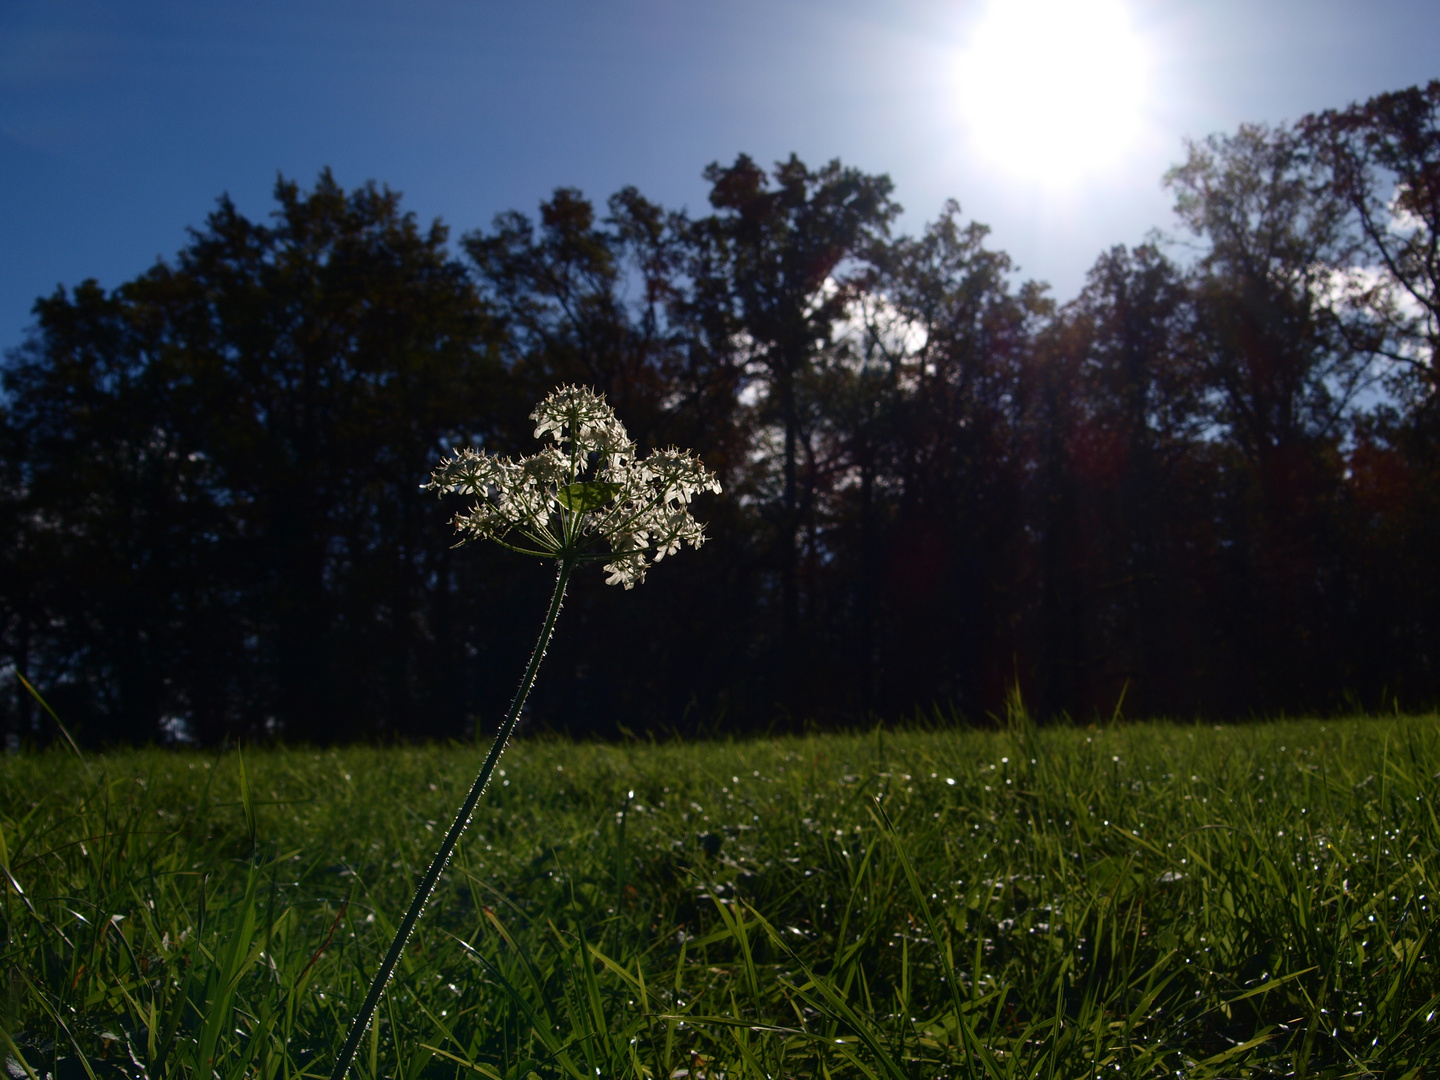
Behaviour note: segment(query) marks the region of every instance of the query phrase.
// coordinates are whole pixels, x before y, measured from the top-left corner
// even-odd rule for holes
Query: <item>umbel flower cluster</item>
[[[685,543],[698,547],[706,537],[690,513],[692,496],[703,491],[720,492],[719,482],[692,454],[673,449],[660,450],[640,461],[623,426],[602,398],[586,388],[566,386],[553,392],[532,412],[536,438],[549,437],[554,443],[535,455],[516,461],[462,448],[437,467],[425,489],[474,497],[476,502],[453,521],[465,536],[491,539],[514,551],[555,559],[560,563],[548,611],[520,684],[476,778],[456,814],[397,928],[335,1061],[330,1080],[345,1080],[391,975],[513,732],[553,633],[571,572],[580,561],[604,561],[609,583],[631,588],[644,579],[648,565],[676,552]]]
[[[678,551],[683,542],[697,548],[705,539],[703,527],[690,513],[691,498],[702,491],[720,492],[718,480],[691,453],[671,448],[655,451],[641,460],[624,427],[603,397],[586,388],[566,385],[549,394],[532,413],[536,438],[550,437],[554,443],[533,456],[513,460],[465,447],[437,466],[426,489],[477,497],[477,501],[452,521],[465,538],[487,538],[517,552],[569,561],[604,560],[608,584],[622,584],[627,590],[644,580],[648,565]]]

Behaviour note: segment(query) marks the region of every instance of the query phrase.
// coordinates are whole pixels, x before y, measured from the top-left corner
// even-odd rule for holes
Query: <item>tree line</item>
[[[713,540],[623,595],[594,576],[578,582],[530,708],[533,722],[582,734],[756,730],[943,711],[981,720],[1017,688],[1040,714],[1238,717],[1296,711],[1433,706],[1440,691],[1440,80],[1277,127],[1250,126],[1196,143],[1165,177],[1187,245],[1156,241],[1101,254],[1077,299],[1058,304],[951,202],[918,236],[896,235],[891,180],[834,163],[813,169],[793,156],[767,171],[745,156],[706,169],[710,206],[703,216],[668,210],[627,187],[600,206],[560,188],[534,218],[514,211],[452,244],[441,222],[423,228],[389,188],[278,182],[270,220],[250,221],[225,198],[179,254],[109,292],[90,281],[37,300],[27,340],[5,355],[0,417],[0,651],[11,685],[1,708],[10,740],[44,740],[52,728],[18,673],[91,743],[274,737],[310,742],[469,735],[503,710],[551,582],[544,566],[496,549],[452,546],[451,512],[417,490],[445,449],[465,443],[504,453],[530,453],[529,408],[557,383],[582,383],[606,394],[640,445],[695,448],[725,488],[698,507]]]

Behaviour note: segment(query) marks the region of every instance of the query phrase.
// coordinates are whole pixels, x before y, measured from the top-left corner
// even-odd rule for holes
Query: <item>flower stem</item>
[[[385,988],[423,911],[424,907],[470,818],[511,736],[552,636],[573,566],[573,559],[562,558],[550,605],[539,637],[517,692],[476,778],[424,876],[375,976],[360,1010],[353,1019],[330,1080],[344,1080]]]

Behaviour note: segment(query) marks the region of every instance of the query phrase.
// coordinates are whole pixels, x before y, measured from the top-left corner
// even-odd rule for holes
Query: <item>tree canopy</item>
[[[566,623],[531,705],[533,721],[582,733],[742,730],[942,712],[984,719],[1016,688],[1043,714],[1229,715],[1436,702],[1440,697],[1440,301],[1440,81],[1273,128],[1249,126],[1195,143],[1166,179],[1196,254],[1162,240],[1100,254],[1079,297],[1057,304],[951,203],[918,236],[896,235],[891,180],[833,162],[814,170],[794,156],[767,171],[746,156],[705,169],[711,207],[699,216],[666,209],[625,188],[599,208],[577,190],[559,188],[534,217],[513,211],[452,244],[442,223],[423,227],[385,187],[343,191],[326,171],[308,191],[282,178],[268,222],[249,221],[225,198],[178,255],[109,292],[90,280],[38,300],[29,338],[5,356],[0,411],[0,663],[27,677],[90,742],[281,737],[305,741],[466,736],[501,709],[548,581],[524,559],[454,542],[445,509],[418,491],[437,459],[458,446],[526,452],[529,407],[553,387],[572,382],[604,392],[642,448],[693,447],[725,486],[698,506],[713,542],[621,598],[590,577],[576,582]],[[10,738],[45,739],[50,728],[17,678],[2,713]]]

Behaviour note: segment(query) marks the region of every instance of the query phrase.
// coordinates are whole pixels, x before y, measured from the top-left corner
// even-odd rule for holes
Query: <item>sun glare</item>
[[[1046,187],[1063,187],[1119,164],[1139,136],[1149,85],[1149,57],[1120,0],[990,0],[959,60],[958,83],[959,105],[973,151],[1015,178]]]

